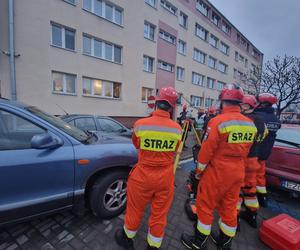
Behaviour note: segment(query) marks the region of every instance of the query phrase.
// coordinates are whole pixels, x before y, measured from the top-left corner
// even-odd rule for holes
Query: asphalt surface
[[[115,244],[114,235],[116,229],[122,227],[124,215],[115,218],[110,220],[100,220],[87,211],[84,216],[78,217],[70,212],[61,213],[20,224],[6,228],[0,229],[0,250],[31,249],[59,249],[64,250],[75,249],[90,250],[88,249],[111,250],[117,250],[121,249]],[[186,249],[180,241],[180,237],[183,232],[193,233],[193,222],[188,219],[184,210],[184,205],[187,198],[187,192],[185,185],[190,169],[194,168],[193,161],[186,161],[180,165],[176,175],[176,186],[174,200],[168,215],[168,224],[165,233],[162,249],[167,250],[175,250]],[[284,192],[276,190],[272,190],[268,209],[260,209],[258,219],[260,225],[263,219],[267,219],[283,212],[300,219],[300,199],[291,198]],[[232,250],[248,250],[269,249],[260,241],[259,236],[258,229],[254,229],[249,226],[243,221],[241,221],[241,229],[234,241]],[[149,216],[150,209],[148,208],[146,212],[140,229],[135,239],[135,249],[140,250],[146,249],[146,236],[148,231],[147,220]],[[188,148],[185,150],[183,159],[191,158],[191,147],[195,142],[191,139],[187,144]],[[213,243],[209,242],[208,249],[216,249]],[[212,230],[218,230],[215,224]]]

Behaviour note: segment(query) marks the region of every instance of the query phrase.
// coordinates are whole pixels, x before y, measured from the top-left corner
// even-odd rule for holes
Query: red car
[[[267,162],[267,168],[266,172],[267,176],[267,182],[269,185],[279,187],[295,194],[298,196],[300,195],[300,125],[283,125],[281,129],[278,131],[275,144],[273,148],[272,153]]]

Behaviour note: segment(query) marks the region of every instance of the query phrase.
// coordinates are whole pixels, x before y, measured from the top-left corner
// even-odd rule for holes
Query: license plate
[[[288,181],[283,181],[282,184],[282,186],[288,189],[300,192],[300,184]]]

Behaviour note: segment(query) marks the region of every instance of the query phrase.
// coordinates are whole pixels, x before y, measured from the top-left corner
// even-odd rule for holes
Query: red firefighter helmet
[[[272,105],[277,103],[277,101],[278,101],[276,96],[270,93],[261,93],[260,95],[259,93],[258,100],[261,103],[268,103]]]
[[[225,88],[221,91],[220,98],[221,101],[231,101],[242,102],[242,101],[244,94],[242,88],[238,85],[234,83],[233,84],[229,84],[225,86]]]
[[[177,99],[178,99],[178,95],[176,91],[173,87],[167,86],[169,87],[164,87],[160,89],[159,95],[156,99],[156,101],[164,101],[168,102],[171,107],[175,108]]]
[[[208,108],[208,114],[215,115],[217,114],[217,108],[214,106],[212,106]]]
[[[244,95],[242,102],[242,104],[247,104],[251,106],[252,108],[256,108],[258,104],[256,97],[253,95]]]

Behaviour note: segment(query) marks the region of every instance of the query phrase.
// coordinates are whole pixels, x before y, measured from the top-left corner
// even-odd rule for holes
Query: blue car
[[[126,205],[126,184],[128,174],[131,168],[137,161],[137,152],[130,139],[104,134],[85,132],[67,123],[32,106],[28,106],[0,98],[0,226],[22,221],[67,209],[72,209],[77,213],[89,207],[93,214],[102,218],[110,218],[122,213]]]

